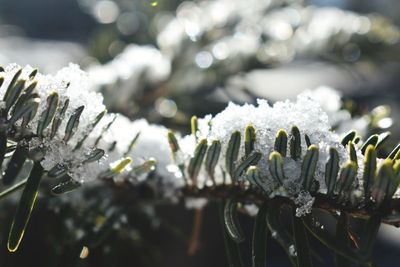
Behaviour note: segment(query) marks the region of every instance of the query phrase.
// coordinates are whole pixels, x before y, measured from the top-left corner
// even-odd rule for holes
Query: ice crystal
[[[315,198],[311,196],[308,192],[302,191],[300,191],[300,192],[296,199],[295,198],[295,203],[297,206],[296,211],[296,215],[297,217],[301,217],[307,214],[311,213],[312,207],[314,203]]]

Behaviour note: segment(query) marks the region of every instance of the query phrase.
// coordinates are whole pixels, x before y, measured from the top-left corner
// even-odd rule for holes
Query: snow
[[[58,93],[60,106],[68,98],[70,102],[63,121],[53,139],[49,137],[51,126],[50,124],[44,132],[44,137],[36,137],[29,141],[30,148],[39,147],[46,151],[41,164],[47,171],[59,164],[63,166],[68,166],[68,174],[74,179],[82,183],[95,180],[112,167],[125,158],[130,158],[134,161],[127,166],[119,173],[114,174],[114,180],[130,179],[133,174],[128,172],[134,167],[142,164],[156,157],[156,169],[157,177],[162,179],[157,180],[157,191],[167,196],[172,197],[176,195],[176,189],[183,185],[183,180],[169,171],[167,167],[172,164],[167,135],[167,129],[162,126],[149,124],[145,119],[131,121],[122,115],[108,114],[103,117],[93,130],[92,127],[93,121],[105,108],[102,95],[92,90],[93,84],[90,80],[87,73],[83,72],[77,65],[72,64],[60,70],[54,75],[44,75],[38,72],[34,79],[37,83],[36,90],[41,100],[37,116],[29,123],[28,128],[35,133],[40,114],[46,107],[46,99],[49,94],[54,91]],[[63,140],[68,119],[75,109],[81,106],[85,107],[79,120],[79,125],[73,137],[67,143]],[[15,64],[5,67],[5,72],[0,74],[6,79],[0,90],[0,99],[4,96],[6,88],[14,75],[21,67]],[[106,154],[98,161],[82,164],[82,163],[94,149],[94,144],[100,135],[103,135],[96,147],[105,150]],[[25,79],[30,81],[28,76],[34,69],[29,66],[25,66],[19,79]],[[84,143],[79,149],[75,148],[77,143],[86,135],[88,135]],[[138,133],[140,133],[135,145],[128,151],[129,146],[133,139]],[[105,127],[113,120],[116,115],[115,122],[104,132]],[[109,152],[109,148],[116,141],[115,148]],[[139,181],[146,180],[141,176]]]
[[[80,69],[78,65],[71,64],[57,72],[56,75],[44,75],[38,72],[32,82],[29,78],[29,75],[34,69],[29,65],[23,68],[16,64],[10,64],[5,68],[5,72],[1,74],[5,77],[5,81],[0,91],[0,98],[3,98],[7,87],[17,71],[22,68],[22,73],[19,78],[27,81],[27,85],[34,81],[37,81],[35,92],[38,93],[41,100],[37,115],[30,123],[30,128],[35,130],[40,116],[39,116],[46,107],[46,99],[50,93],[54,91],[58,93],[59,97],[59,103],[63,103],[68,98],[70,102],[68,109],[64,117],[68,118],[76,108],[83,105],[85,108],[80,118],[80,130],[82,135],[97,115],[105,109],[102,95],[94,92],[90,90],[90,84],[86,73]],[[61,139],[64,135],[64,130],[68,120],[64,120],[59,129],[57,137]],[[49,131],[50,127],[46,129]]]
[[[126,102],[136,93],[144,90],[147,85],[154,85],[167,79],[171,71],[171,64],[170,60],[154,47],[150,46],[140,46],[132,44],[126,47],[123,52],[111,61],[103,65],[97,65],[89,67],[87,71],[91,82],[96,90],[101,91],[106,97],[107,103],[111,103],[113,106],[126,105]]]
[[[88,71],[91,81],[97,84],[103,85],[117,82],[119,79],[123,80],[134,79],[139,79],[139,75],[144,75],[148,81],[159,81],[164,79],[169,75],[171,66],[169,60],[161,54],[159,50],[151,46],[140,46],[132,44],[125,48],[123,52],[110,62],[104,65],[93,66],[88,69]]]
[[[295,102],[288,101],[278,102],[271,107],[266,100],[258,100],[258,106],[246,104],[242,106],[230,103],[227,108],[211,119],[211,130],[206,130],[200,129],[197,135],[206,137],[210,144],[212,140],[220,140],[222,145],[222,151],[226,151],[227,146],[230,136],[234,131],[238,131],[242,133],[242,140],[245,127],[250,124],[255,127],[257,138],[255,148],[261,151],[263,155],[259,165],[260,169],[263,174],[267,174],[267,163],[269,154],[273,151],[276,134],[280,129],[284,129],[289,135],[293,126],[299,127],[302,137],[302,156],[306,151],[306,143],[304,137],[305,133],[309,136],[312,143],[317,145],[320,151],[318,168],[316,176],[324,189],[324,179],[323,175],[326,163],[329,155],[328,151],[330,147],[334,147],[338,150],[340,157],[340,162],[343,163],[348,160],[348,153],[344,147],[340,144],[340,139],[339,135],[332,131],[329,123],[327,114],[323,110],[318,103],[309,92],[298,96]],[[300,167],[299,163],[287,158],[285,161],[285,173],[291,181],[300,177],[299,172]],[[224,164],[225,160],[224,152],[219,159],[219,165],[226,171]],[[241,147],[239,158],[244,155],[244,146]],[[199,118],[199,124],[203,121]]]
[[[329,117],[310,90],[299,95],[295,101],[282,101],[271,105],[265,100],[258,100],[257,105],[237,105],[231,102],[224,110],[213,117],[209,115],[202,119],[198,119],[199,131],[195,134],[199,138],[206,138],[209,144],[214,140],[220,140],[222,145],[221,154],[216,170],[216,177],[222,177],[221,170],[228,172],[225,166],[225,153],[230,136],[235,131],[242,132],[242,143],[239,154],[239,159],[244,156],[243,133],[247,125],[253,125],[256,130],[256,138],[255,149],[262,153],[262,158],[258,164],[261,175],[265,176],[272,181],[268,166],[268,157],[274,149],[274,143],[278,130],[283,129],[290,135],[292,126],[298,126],[302,137],[302,158],[306,154],[307,147],[304,136],[308,135],[312,143],[319,147],[319,158],[315,178],[320,184],[320,192],[326,192],[325,177],[325,165],[329,158],[329,148],[334,147],[339,151],[340,166],[349,160],[349,153],[340,142],[340,136],[332,130],[329,121]],[[297,213],[298,217],[310,212],[314,199],[310,196],[309,192],[301,191],[300,173],[302,160],[297,161],[290,159],[289,150],[284,160],[284,172],[286,179],[283,186],[278,186],[273,180],[270,184],[271,188],[270,198],[279,195],[293,199],[298,206]],[[193,135],[183,137],[180,141],[180,146],[186,156],[180,157],[187,163],[194,150],[195,144]],[[202,188],[207,178],[206,171],[202,167],[198,179],[197,187]],[[360,166],[357,178],[357,186],[362,183],[361,179],[363,155],[357,150]],[[223,182],[221,178],[216,184],[220,184]]]
[[[112,163],[119,159],[124,155],[133,159],[132,166],[137,166],[154,157],[157,160],[156,171],[159,178],[157,191],[162,191],[164,195],[168,195],[169,197],[173,197],[177,188],[183,187],[183,179],[177,177],[169,170],[168,166],[172,164],[171,154],[167,138],[168,129],[162,126],[150,124],[144,119],[140,119],[135,121],[130,120],[124,116],[118,115],[114,122],[109,129],[103,136],[98,145],[101,148],[106,148],[115,141],[117,141],[115,149],[111,152],[107,152],[108,156],[107,162]],[[99,124],[88,138],[97,138],[101,132],[103,127],[107,125],[113,119],[114,115],[107,115]],[[132,140],[138,133],[139,135],[137,140],[130,152],[126,154],[128,148]],[[114,178],[115,180],[126,179],[126,173],[122,173]]]
[[[336,132],[341,133],[346,133],[352,130],[356,130],[359,135],[364,136],[367,134],[370,121],[369,116],[354,116],[353,118],[349,111],[342,108],[343,104],[341,98],[342,100],[342,93],[335,89],[331,87],[325,86],[321,86],[309,91],[313,98],[318,101],[322,108],[328,116],[329,124],[334,127]]]

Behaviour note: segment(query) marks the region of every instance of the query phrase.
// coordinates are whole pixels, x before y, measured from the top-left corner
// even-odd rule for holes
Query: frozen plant
[[[244,236],[237,219],[238,208],[241,204],[248,213],[254,213],[254,208],[249,209],[249,203],[257,203],[259,209],[257,215],[253,239],[253,266],[265,266],[265,244],[268,231],[286,251],[294,266],[312,266],[306,232],[312,234],[330,249],[335,250],[337,262],[370,264],[373,242],[381,222],[397,225],[399,217],[397,193],[400,181],[400,146],[397,146],[386,158],[378,158],[377,154],[389,137],[389,133],[375,134],[364,140],[354,130],[340,136],[333,131],[327,115],[310,91],[298,96],[295,102],[288,101],[278,102],[271,106],[264,100],[259,100],[257,106],[247,104],[242,106],[230,103],[226,109],[213,117],[209,115],[202,119],[192,118],[192,134],[179,140],[170,132],[169,137],[171,149],[178,167],[187,184],[185,195],[204,197],[215,197],[224,199],[223,216],[226,229],[226,241],[230,250],[228,256],[233,266],[241,266],[241,260],[237,255],[236,244],[243,242]],[[334,236],[321,225],[311,211],[321,208],[334,216],[337,220],[337,234],[345,237]],[[366,220],[365,238],[355,241],[354,248],[349,244],[351,231],[347,221],[352,218],[361,218]],[[293,236],[288,234],[280,221],[281,214],[288,206],[292,213]],[[338,242],[343,237],[346,243]]]
[[[101,95],[90,89],[92,85],[86,74],[73,64],[53,76],[40,74],[34,68],[12,65],[0,70],[0,99],[0,159],[4,170],[2,183],[11,186],[0,194],[1,198],[19,189],[24,188],[9,234],[8,249],[13,253],[19,246],[35,202],[41,180],[52,181],[57,184],[50,191],[56,195],[69,192],[92,180],[103,181],[112,188],[119,189],[121,184],[130,184],[126,193],[146,185],[155,201],[166,200],[171,203],[184,198],[187,208],[195,208],[198,219],[202,207],[212,199],[222,203],[221,213],[225,227],[224,232],[232,266],[240,266],[241,258],[236,246],[245,239],[237,219],[238,210],[257,215],[253,241],[253,266],[265,266],[265,244],[268,233],[284,248],[294,265],[299,267],[312,266],[308,245],[307,233],[312,234],[336,254],[337,261],[371,264],[371,251],[377,231],[381,223],[396,225],[400,222],[398,188],[400,181],[400,145],[382,159],[378,153],[390,134],[385,133],[364,138],[355,131],[350,131],[340,136],[332,129],[329,118],[314,95],[309,92],[299,95],[296,101],[283,101],[271,105],[265,100],[258,100],[257,105],[238,105],[231,103],[220,113],[200,119],[193,117],[191,121],[192,134],[183,136],[158,125],[152,125],[143,120],[132,121],[120,115],[106,114]],[[316,208],[332,215],[337,225],[335,237],[319,223],[313,212]],[[353,232],[348,223],[351,218],[365,219],[367,230],[359,241],[349,238]],[[281,222],[281,211],[291,213],[293,231],[289,233]],[[131,195],[120,195],[117,197],[130,199]],[[25,171],[28,177],[20,180]]]
[[[129,181],[134,184],[142,183],[149,173],[153,173],[152,183],[155,192],[161,196],[171,199],[176,198],[176,190],[181,187],[180,180],[166,169],[171,162],[167,137],[167,129],[161,126],[148,124],[144,119],[133,122],[121,115],[106,113],[102,95],[90,89],[92,85],[86,73],[80,70],[78,66],[72,65],[59,71],[56,75],[44,75],[29,66],[23,68],[13,63],[0,71],[0,96],[1,100],[0,135],[0,161],[4,170],[1,182],[10,188],[3,192],[2,197],[25,186],[10,233],[8,247],[10,251],[15,251],[19,245],[35,201],[41,178],[46,177],[58,183],[50,190],[55,195],[64,193],[80,187],[82,183],[97,179],[112,178],[116,181]],[[28,177],[15,183],[18,176],[27,175]],[[154,172],[158,159],[160,167]]]
[[[296,102],[278,102],[271,106],[264,100],[258,100],[258,106],[246,105],[241,106],[230,103],[226,109],[214,117],[207,116],[203,119],[192,118],[193,135],[183,137],[179,142],[170,134],[170,144],[177,142],[176,145],[171,145],[177,166],[189,166],[182,173],[188,184],[200,188],[207,186],[213,186],[239,183],[249,186],[260,186],[265,193],[271,197],[278,195],[295,198],[304,192],[333,193],[339,168],[333,173],[334,177],[327,177],[327,166],[333,164],[339,166],[346,166],[354,171],[350,177],[352,181],[343,196],[356,203],[363,200],[363,196],[369,194],[365,179],[364,156],[368,146],[372,144],[377,149],[388,139],[388,134],[374,135],[362,142],[360,137],[353,130],[341,137],[332,130],[328,117],[311,93],[307,92],[298,96]],[[391,154],[390,159],[396,159],[398,147]],[[243,138],[241,132],[244,132],[244,146],[239,143]],[[255,175],[262,181],[253,180]],[[354,199],[353,193],[360,197]],[[200,164],[204,160],[204,167]],[[304,179],[311,179],[305,183]]]

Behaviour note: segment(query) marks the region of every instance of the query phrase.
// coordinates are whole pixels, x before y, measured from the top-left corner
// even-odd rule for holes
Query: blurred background
[[[355,127],[365,134],[390,130],[393,134],[392,140],[400,140],[399,110],[400,91],[398,87],[400,70],[400,2],[396,0],[229,0],[189,1],[167,0],[39,0],[29,1],[0,0],[0,66],[14,63],[38,67],[41,72],[52,74],[70,62],[77,63],[87,72],[94,85],[92,89],[101,92],[110,111],[122,113],[132,119],[141,118],[184,132],[189,131],[188,122],[192,115],[202,116],[219,112],[231,101],[238,103],[255,103],[257,98],[266,98],[271,102],[293,98],[306,89],[314,90],[339,132]],[[151,206],[136,199],[123,211],[118,209],[119,194],[127,193],[104,188],[96,183],[79,192],[60,198],[54,198],[44,193],[36,210],[21,249],[14,255],[7,254],[4,243],[16,202],[11,199],[1,206],[0,266],[131,266],[227,266],[216,205],[209,205],[204,210],[199,249],[194,253],[188,253],[194,211],[185,209],[183,202],[176,206],[163,205]],[[375,252],[378,266],[396,267],[400,248],[400,232],[392,227],[383,227]],[[270,266],[290,266],[284,253],[276,244],[269,242]],[[331,266],[332,255],[321,248],[322,261],[316,266]],[[243,222],[247,236],[251,236],[252,220],[243,215]],[[250,237],[243,246],[244,257],[250,262]]]

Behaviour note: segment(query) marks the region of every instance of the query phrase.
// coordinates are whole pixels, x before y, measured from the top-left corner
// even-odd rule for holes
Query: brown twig
[[[188,255],[191,256],[195,255],[195,253],[199,250],[200,244],[200,236],[202,221],[202,209],[195,209],[195,211],[193,221],[193,225],[191,237],[188,249]]]

